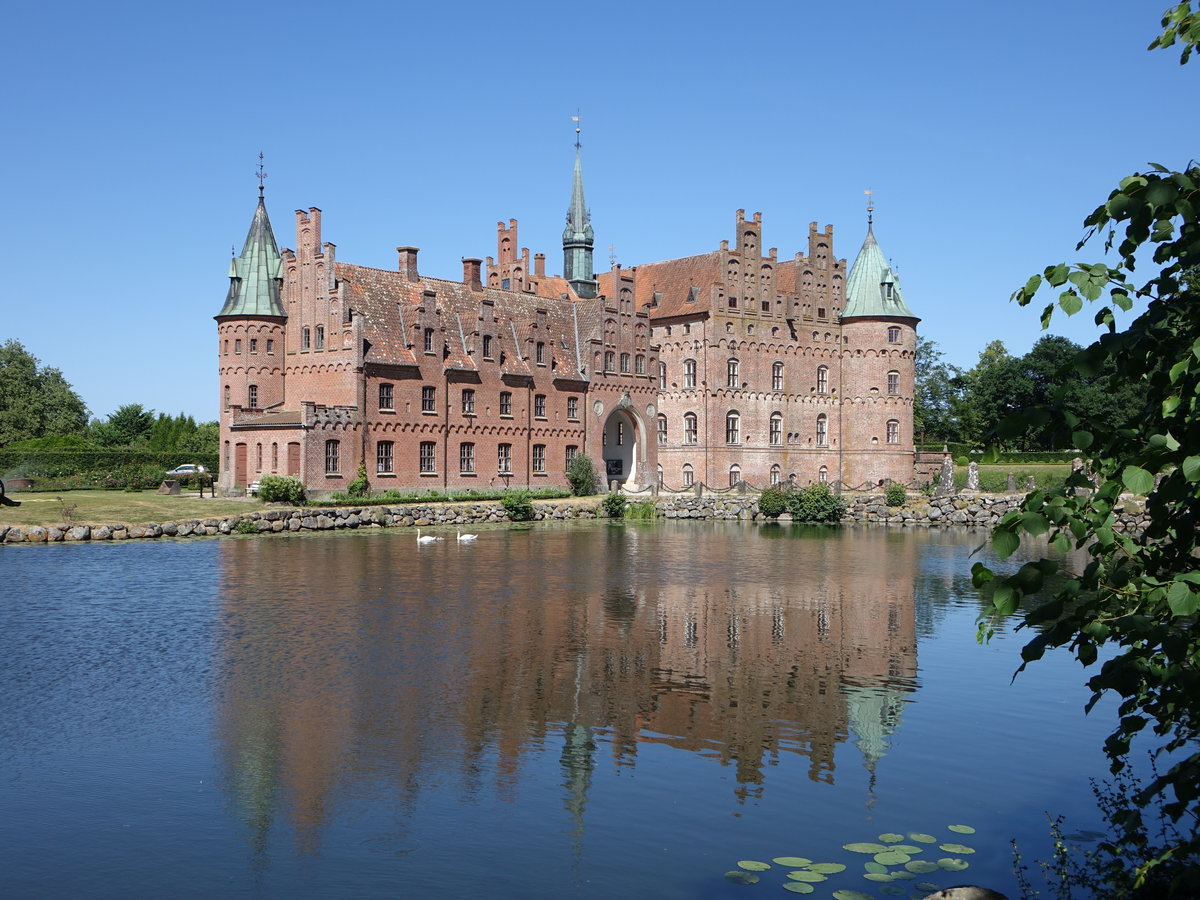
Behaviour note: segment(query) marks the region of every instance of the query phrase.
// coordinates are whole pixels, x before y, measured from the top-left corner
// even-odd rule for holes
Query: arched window
[[[816,424],[816,445],[822,447],[827,446],[828,441],[827,418],[825,414],[822,414],[817,417]]]
[[[741,480],[741,473],[740,466],[733,464],[729,470],[729,487],[735,487]]]
[[[667,368],[665,363],[660,363],[659,368],[659,386],[660,390],[665,390],[667,386]]]
[[[684,414],[684,444],[696,444],[698,439],[697,422],[697,415],[691,412]]]
[[[635,374],[645,374],[645,357],[639,353],[635,358]]]
[[[657,416],[657,425],[658,443],[664,446],[667,442],[667,419],[665,415],[661,414]]]
[[[887,421],[886,426],[886,442],[890,444],[899,444],[899,420],[892,419]]]
[[[692,466],[689,464],[684,464],[682,472],[682,480],[684,486],[691,486],[694,482],[694,475]]]
[[[630,373],[630,354],[626,353],[620,353],[620,373]]]
[[[784,366],[782,362],[776,360],[772,367],[772,391],[782,391],[784,388]]]
[[[782,413],[776,412],[771,415],[769,425],[769,444],[778,446],[782,444]]]
[[[894,396],[899,394],[899,372],[894,370],[887,373],[887,391],[888,395]]]
[[[770,468],[770,485],[777,485],[780,483],[781,473],[780,466],[777,463]]]
[[[818,473],[818,481],[821,483],[828,483],[828,470],[826,466],[821,466]]]
[[[732,388],[736,388],[740,386],[739,371],[739,361],[735,358],[730,358],[727,363],[727,387]]]
[[[684,388],[696,388],[696,359],[686,359],[684,362]]]
[[[247,400],[247,406],[252,409],[256,409],[258,406],[258,390],[257,385],[253,384],[248,385]]]
[[[816,388],[818,394],[827,394],[829,389],[828,380],[828,374],[829,370],[827,366],[822,365],[817,368],[817,377]]]
[[[740,442],[740,416],[738,412],[730,410],[726,416],[726,443],[732,444],[736,444]]]
[[[887,342],[893,344],[900,343],[900,335],[901,329],[897,326],[892,326],[887,329]]]

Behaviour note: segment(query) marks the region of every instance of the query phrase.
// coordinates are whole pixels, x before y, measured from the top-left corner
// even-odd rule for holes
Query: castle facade
[[[577,453],[590,456],[607,484],[684,486],[826,481],[852,487],[913,480],[912,406],[917,323],[870,228],[851,270],[833,254],[833,226],[810,225],[807,252],[781,259],[774,247],[763,253],[761,214],[736,213],[734,238],[699,256],[593,272],[594,241],[577,147],[570,205],[563,237],[563,276],[545,274],[545,256],[519,247],[517,220],[498,224],[496,257],[464,258],[461,282],[420,274],[417,247],[399,247],[395,271],[340,263],[334,244],[322,241],[320,209],[297,210],[295,250],[278,250],[261,191],[243,251],[231,262],[229,293],[217,317],[222,490],[236,490],[268,474],[297,475],[311,494],[345,490],[363,464],[373,490],[565,486],[565,468]]]

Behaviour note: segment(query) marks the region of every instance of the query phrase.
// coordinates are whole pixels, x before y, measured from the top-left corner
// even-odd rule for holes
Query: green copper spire
[[[242,252],[231,261],[229,272],[231,283],[224,306],[218,316],[254,315],[259,316],[286,316],[280,299],[281,259],[266,210],[262,184],[260,183],[258,202]]]
[[[898,276],[893,272],[875,238],[872,228],[869,223],[867,236],[846,280],[846,305],[842,314],[843,318],[863,316],[892,316],[916,318],[903,299]]]
[[[590,223],[590,215],[585,203],[580,154],[579,127],[576,127],[577,140],[571,200],[567,215],[567,224],[563,233],[564,263],[564,277],[572,286],[578,296],[585,298],[597,297],[597,284],[594,276],[593,261],[594,231]]]

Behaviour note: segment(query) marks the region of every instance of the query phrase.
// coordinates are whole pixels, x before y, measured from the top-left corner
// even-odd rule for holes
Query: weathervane
[[[863,191],[867,198],[868,228],[870,231],[873,221],[873,212],[874,208],[873,201],[873,190],[869,188]]]
[[[577,114],[571,117],[572,121],[576,123],[575,131],[576,133],[576,141],[575,146],[577,151],[581,148],[580,137],[581,128],[579,124],[581,117],[579,109],[577,107]]]
[[[608,249],[609,251],[609,255],[610,267],[616,267],[615,245],[609,245]]]
[[[260,183],[260,198],[263,194],[264,190],[264,181],[268,174],[264,170],[263,159],[264,161],[264,155],[261,151],[258,155],[259,162],[258,165],[257,177]]]

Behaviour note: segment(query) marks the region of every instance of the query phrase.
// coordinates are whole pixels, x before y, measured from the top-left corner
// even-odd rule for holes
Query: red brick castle
[[[774,247],[763,254],[761,214],[736,214],[734,237],[707,254],[594,273],[594,234],[586,205],[578,146],[564,242],[563,276],[545,274],[545,255],[518,248],[517,222],[499,223],[496,257],[464,259],[460,282],[420,274],[417,247],[399,247],[395,271],[337,262],[334,244],[321,241],[321,210],[296,211],[296,250],[278,251],[261,191],[243,251],[231,262],[229,292],[217,320],[221,407],[221,488],[232,491],[268,474],[296,475],[311,494],[345,489],[364,462],[372,489],[564,486],[566,465],[576,453],[591,456],[607,482],[677,488],[700,481],[720,488],[744,480],[756,486],[787,480],[840,482],[845,485],[913,480],[912,406],[917,322],[870,228],[850,272],[833,254],[833,226],[810,226],[807,252],[780,260]]]

